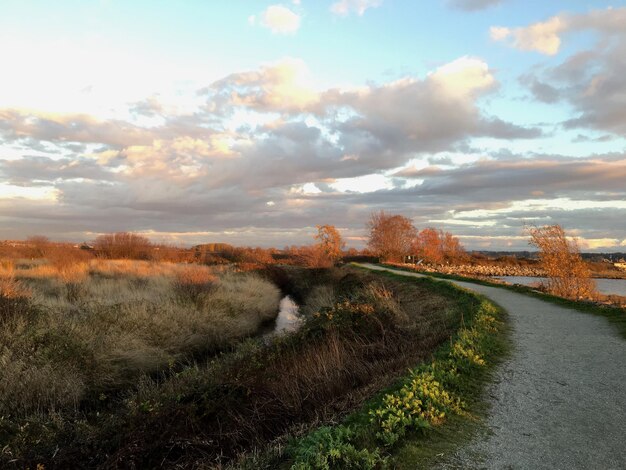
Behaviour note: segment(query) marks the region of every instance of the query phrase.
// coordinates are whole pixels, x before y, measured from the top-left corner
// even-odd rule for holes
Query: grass
[[[323,426],[290,443],[286,449],[270,453],[270,457],[256,456],[242,468],[291,468],[295,469],[370,468],[428,468],[440,452],[452,449],[475,430],[478,416],[484,408],[482,393],[495,365],[506,355],[509,346],[503,311],[481,297],[450,285],[427,279],[411,279],[390,273],[378,273],[378,277],[406,286],[421,286],[430,292],[454,299],[462,317],[459,331],[437,348],[424,362],[415,361],[408,374],[380,391],[361,408],[333,426]]]
[[[41,264],[14,266],[5,263],[0,274],[0,325],[2,379],[0,383],[0,415],[22,418],[35,414],[76,410],[87,402],[102,404],[113,391],[132,386],[141,375],[155,373],[198,354],[219,350],[256,332],[263,323],[275,317],[280,296],[279,290],[272,284],[256,275],[225,274],[218,278],[207,267],[125,261],[93,261],[59,266]]]
[[[0,419],[0,440],[8,444],[2,451],[0,462],[22,468],[39,464],[57,468],[170,467],[193,468],[222,468],[259,449],[282,447],[289,435],[299,435],[321,424],[331,423],[359,406],[373,394],[392,383],[409,366],[425,359],[457,329],[462,313],[455,301],[423,284],[411,284],[348,270],[292,273],[297,279],[292,283],[313,312],[299,332],[267,342],[251,339],[208,361],[192,361],[154,375],[141,374],[135,379],[138,383],[121,394],[105,397],[102,405],[92,401],[58,411],[49,407],[45,413],[31,413],[23,420],[4,417]],[[241,296],[241,286],[233,286],[227,297]]]
[[[422,272],[408,267],[392,265],[387,265],[392,268],[411,272],[419,272],[428,276],[435,278],[454,280],[510,290],[510,291],[534,297],[566,308],[570,308],[584,313],[588,313],[606,318],[616,329],[625,340],[626,338],[626,308],[624,308],[608,305],[603,305],[593,302],[572,300],[539,291],[531,287],[519,285],[511,285],[492,282],[482,279],[467,277],[463,276],[429,272]]]

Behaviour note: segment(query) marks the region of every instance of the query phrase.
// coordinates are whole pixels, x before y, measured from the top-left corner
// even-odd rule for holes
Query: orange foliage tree
[[[329,259],[333,264],[339,258],[341,257],[342,251],[345,246],[345,244],[338,230],[332,225],[316,225],[318,232],[315,236],[315,239],[318,240],[318,247]]]
[[[596,294],[595,283],[591,277],[590,270],[581,257],[576,241],[567,239],[564,229],[559,224],[541,227],[533,227],[528,229],[530,237],[530,244],[538,248],[541,265],[547,276],[547,289],[551,294],[574,299],[593,298]]]
[[[368,246],[374,253],[385,261],[401,261],[403,257],[411,252],[412,246],[417,233],[416,229],[409,218],[399,215],[388,215],[383,211],[376,213],[372,213],[367,225],[369,232]]]
[[[416,255],[423,259],[428,263],[435,264],[442,264],[445,262],[457,262],[465,258],[466,254],[464,249],[457,238],[450,233],[430,227],[426,228],[419,232],[414,241],[413,249]]]

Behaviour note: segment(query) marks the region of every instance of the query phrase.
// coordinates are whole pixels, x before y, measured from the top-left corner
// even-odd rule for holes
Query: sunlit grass
[[[253,274],[225,274],[217,276],[209,267],[123,260],[119,261],[93,261],[62,264],[0,264],[0,303],[4,306],[0,320],[0,365],[2,372],[0,383],[0,414],[24,414],[76,407],[84,400],[104,400],[111,391],[130,385],[142,374],[159,371],[196,354],[219,350],[238,339],[254,334],[262,324],[276,316],[280,295],[279,290],[271,283]]]

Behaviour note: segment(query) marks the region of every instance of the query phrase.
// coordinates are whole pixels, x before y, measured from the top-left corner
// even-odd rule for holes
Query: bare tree
[[[368,242],[368,246],[376,255],[381,257],[384,261],[401,261],[403,257],[411,252],[412,245],[416,236],[417,231],[409,218],[399,215],[388,215],[383,211],[376,213],[372,213],[367,225],[370,233]]]
[[[94,249],[99,256],[115,259],[123,258],[134,259],[149,259],[151,254],[151,243],[148,238],[137,234],[126,232],[119,232],[117,233],[107,234],[97,237],[94,243]]]
[[[345,244],[338,230],[332,225],[316,225],[318,232],[315,236],[315,238],[318,242],[319,249],[328,257],[330,261],[334,263],[340,257]]]
[[[31,236],[26,239],[26,242],[29,248],[31,258],[42,258],[46,256],[50,250],[51,243],[48,237],[39,235],[34,235],[36,236]]]
[[[591,278],[590,270],[581,257],[576,241],[567,239],[565,232],[559,224],[541,227],[532,227],[528,229],[530,236],[530,244],[538,248],[541,265],[547,276],[547,289],[551,294],[574,299],[593,298],[596,294],[595,283]]]

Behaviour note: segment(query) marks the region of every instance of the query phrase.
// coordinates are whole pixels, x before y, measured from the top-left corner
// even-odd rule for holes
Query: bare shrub
[[[215,286],[218,278],[207,268],[201,266],[191,265],[183,268],[176,272],[173,284],[175,290],[178,296],[184,300],[188,299],[195,302],[204,293],[210,292]]]
[[[28,310],[28,298],[33,294],[30,290],[20,282],[16,280],[12,273],[2,272],[0,275],[0,328],[10,319],[15,317],[24,315]]]
[[[126,232],[119,232],[117,233],[107,234],[99,236],[94,242],[94,249],[99,256],[111,259],[149,259],[151,254],[151,243],[148,238],[137,234]]]
[[[314,268],[325,268],[330,267],[334,264],[332,260],[320,245],[314,245],[312,246],[305,246],[301,247],[295,251],[295,259],[297,264],[302,266]]]
[[[529,228],[530,244],[538,248],[541,265],[547,276],[547,290],[552,294],[573,299],[587,299],[594,298],[597,294],[594,282],[588,267],[581,257],[576,241],[567,239],[565,232],[560,225]]]

